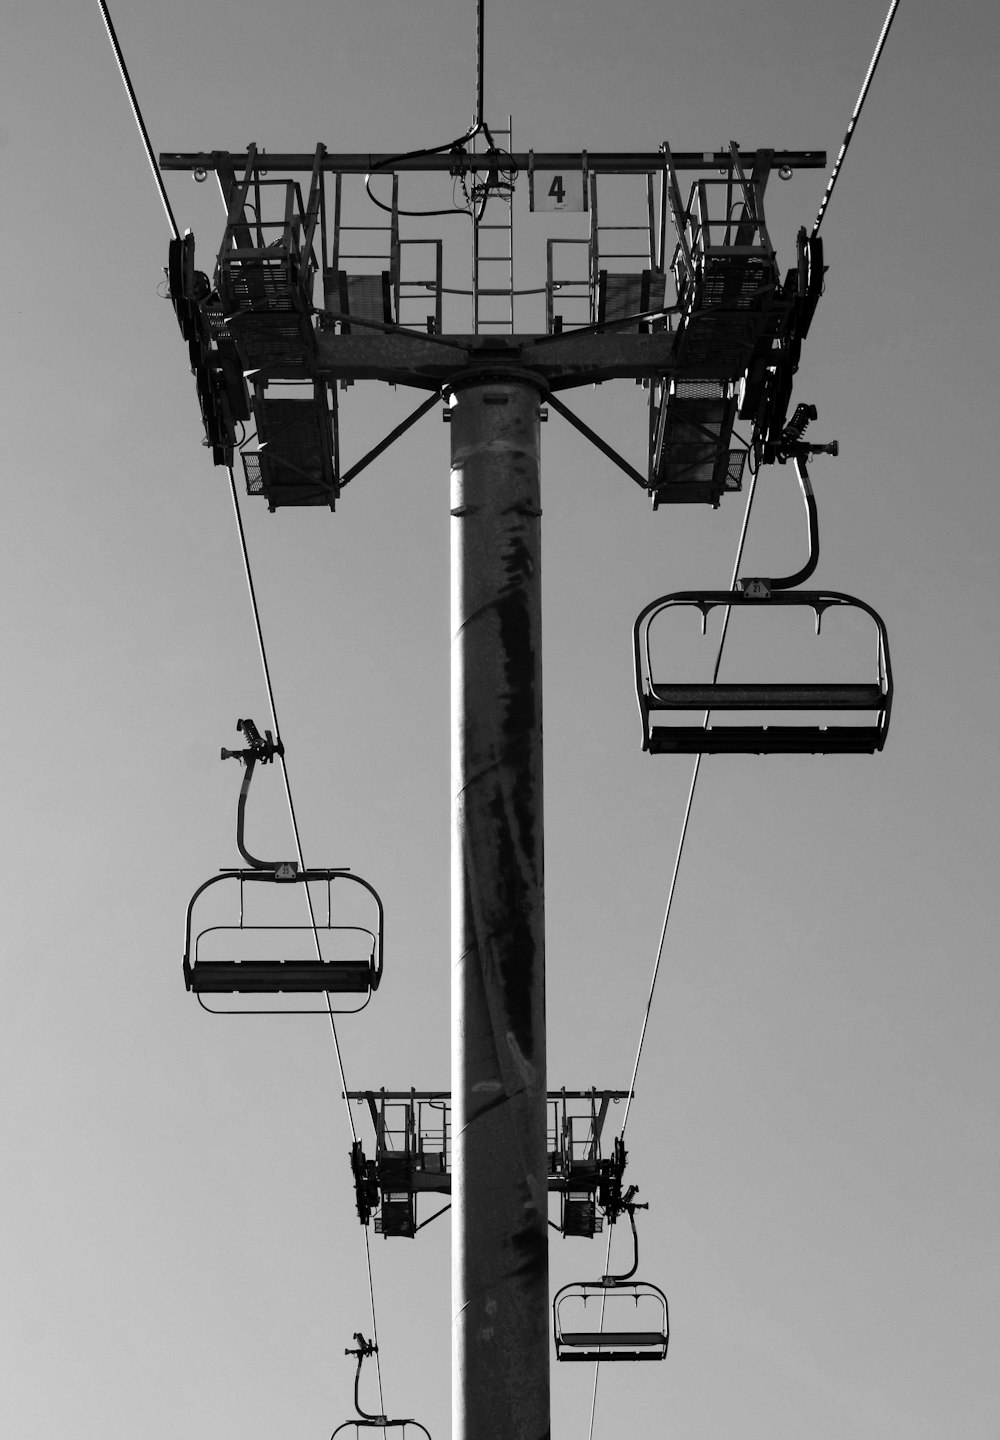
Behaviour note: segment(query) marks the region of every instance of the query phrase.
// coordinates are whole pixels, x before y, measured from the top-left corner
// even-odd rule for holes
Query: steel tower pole
[[[451,393],[452,635],[452,1170],[453,1440],[543,1440],[550,1434],[543,867],[539,429],[540,382],[522,374],[499,379],[465,382]]]

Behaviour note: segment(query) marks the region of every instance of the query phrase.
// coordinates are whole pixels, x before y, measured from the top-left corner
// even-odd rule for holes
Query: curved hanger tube
[[[799,570],[785,577],[769,578],[766,582],[771,590],[788,590],[803,583],[812,576],[818,563],[819,555],[818,516],[816,502],[809,475],[803,457],[795,456],[795,466],[806,507],[809,554],[807,561]]]
[[[257,758],[250,752],[245,759],[245,773],[238,800],[236,841],[239,852],[251,867],[256,870],[275,871],[281,862],[260,860],[252,855],[245,846],[245,814],[248,793]]]
[[[609,1284],[624,1283],[630,1281],[638,1269],[638,1240],[634,1214],[634,1207],[628,1206],[628,1213],[632,1232],[633,1244],[633,1262],[631,1268],[622,1275],[607,1275],[603,1277],[603,1281]]]
[[[369,1345],[360,1334],[355,1337],[360,1341],[359,1350],[348,1350],[344,1353],[357,1355],[357,1365],[354,1387],[354,1402],[358,1415],[342,1423],[332,1433],[331,1440],[343,1431],[353,1426],[356,1432],[358,1428],[377,1428],[383,1431],[399,1427],[402,1431],[404,1440],[407,1427],[414,1427],[423,1433],[427,1440],[431,1440],[430,1434],[422,1424],[410,1418],[393,1419],[382,1415],[372,1415],[361,1408],[359,1393],[360,1376],[363,1360],[378,1348]]]

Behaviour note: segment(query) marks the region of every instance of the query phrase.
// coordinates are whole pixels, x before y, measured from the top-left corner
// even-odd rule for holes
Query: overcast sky
[[[664,1365],[601,1367],[594,1435],[696,1440],[983,1440],[998,1433],[997,1079],[998,502],[991,422],[996,407],[997,17],[994,5],[904,0],[823,227],[829,273],[794,392],[819,407],[816,438],[840,440],[841,458],[814,461],[823,548],[816,584],[857,594],[886,617],[897,684],[886,751],[877,757],[719,757],[703,765],[629,1128],[630,1178],[641,1187],[641,1272],[669,1294],[673,1339]],[[268,717],[225,474],[207,459],[185,348],[161,286],[169,233],[95,4],[11,0],[0,50],[0,160],[5,304],[1,329],[5,775],[0,1225],[4,1432],[19,1440],[321,1440],[352,1411],[352,1332],[371,1332],[368,1283],[347,1158],[350,1136],[328,1025],[321,1020],[210,1018],[184,990],[180,966],[185,905],[197,884],[233,862],[237,766],[218,762],[240,716]],[[339,1027],[351,1088],[449,1086],[448,434],[435,411],[345,491],[335,515],[243,505],[304,847],[312,864],[352,866],[382,892],[387,914],[385,981],[367,1012]],[[641,754],[631,672],[630,627],[641,606],[666,590],[727,585],[744,503],[660,509],[554,413],[542,431],[549,1086],[628,1086],[690,774],[689,760]],[[885,13],[882,0],[706,0],[669,6],[486,0],[486,116],[522,149],[825,149],[835,157]],[[404,150],[462,134],[476,104],[473,0],[369,0],[364,4],[119,0],[114,16],[155,149]],[[449,1436],[449,1219],[406,1241],[370,1237],[385,1405]],[[744,570],[772,574],[801,563],[804,523],[790,466],[761,474]],[[642,391],[623,383],[569,398],[580,415],[641,466],[646,425]],[[773,185],[768,217],[782,268],[817,212],[826,176],[816,170]],[[407,395],[360,383],[342,397],[348,464],[414,405]],[[223,232],[216,188],[171,174],[171,202],[207,270]],[[553,1440],[587,1436],[593,1370],[553,1364]],[[257,779],[251,821],[262,850],[292,852],[276,773]],[[552,1236],[552,1286],[602,1273],[604,1245]],[[537,275],[548,230],[520,186],[514,202],[518,274]],[[465,220],[441,221],[459,258]]]

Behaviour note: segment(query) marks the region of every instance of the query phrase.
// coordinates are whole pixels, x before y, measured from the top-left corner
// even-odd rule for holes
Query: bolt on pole
[[[529,376],[507,376],[455,386],[450,392],[452,547],[452,1170],[453,1440],[544,1440],[550,1432],[544,939],[539,432],[541,384]]]

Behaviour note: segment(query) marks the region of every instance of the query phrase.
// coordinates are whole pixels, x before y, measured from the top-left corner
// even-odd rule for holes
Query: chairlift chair
[[[619,1207],[628,1213],[632,1231],[634,1252],[632,1268],[624,1275],[606,1275],[595,1282],[574,1282],[562,1287],[555,1295],[553,1303],[553,1326],[557,1360],[581,1362],[615,1361],[620,1362],[665,1360],[669,1342],[669,1316],[666,1296],[656,1285],[633,1278],[638,1266],[638,1244],[634,1215],[637,1206],[632,1198],[636,1192],[632,1186]],[[605,1320],[610,1320],[612,1328],[606,1328]],[[617,1217],[609,1210],[609,1220]]]
[[[593,1282],[577,1282],[564,1286],[557,1292],[554,1302],[554,1334],[557,1361],[651,1361],[665,1359],[669,1342],[669,1321],[666,1297],[657,1286],[641,1281],[621,1281],[608,1278]],[[631,1301],[634,1308],[634,1322],[630,1327],[622,1322],[627,1319],[624,1301]],[[615,1324],[615,1329],[602,1328],[606,1318]]]
[[[383,904],[373,885],[346,869],[303,869],[294,861],[261,861],[247,850],[244,837],[246,800],[255,765],[272,761],[284,748],[268,732],[262,737],[251,719],[237,722],[249,745],[242,751],[222,751],[223,758],[239,758],[246,766],[237,812],[237,845],[249,868],[226,869],[199,885],[187,907],[183,967],[186,988],[195,994],[203,1008],[213,1013],[355,1013],[364,1007],[381,981],[384,925]],[[269,900],[270,923],[248,922],[245,911],[246,886],[304,886],[310,915],[307,923],[274,923],[277,907]],[[334,885],[340,898],[349,886],[360,887],[367,920],[363,925],[351,911],[352,923],[341,923],[347,907],[334,906]],[[221,1003],[220,997],[309,996],[324,997],[322,1005]],[[325,913],[316,914],[309,885],[326,885]],[[225,886],[222,910],[202,902],[215,886]],[[331,958],[329,951],[334,946],[352,951],[349,957]],[[333,1002],[333,997],[355,997],[356,1003]]]
[[[884,748],[893,694],[886,624],[870,605],[845,593],[830,591],[760,591],[751,586],[749,590],[676,592],[659,598],[645,607],[634,624],[633,641],[637,698],[641,717],[643,750],[653,753],[873,753]],[[718,606],[737,609],[751,607],[762,613],[792,607],[813,609],[818,627],[826,610],[852,610],[871,618],[875,632],[876,678],[864,682],[740,683],[723,682],[681,683],[653,678],[648,629],[658,616],[685,606],[701,613],[703,626],[710,611]],[[769,723],[769,717],[788,711],[822,711],[824,723],[806,724]],[[758,712],[759,723],[708,726],[707,716],[719,712]],[[866,711],[874,717],[867,724],[828,724],[825,718]],[[662,723],[685,712],[704,712],[702,723]]]
[[[383,906],[378,894],[368,882],[346,870],[299,869],[290,865],[272,870],[236,869],[215,875],[196,890],[187,911],[183,968],[186,988],[196,995],[203,1008],[213,1013],[303,1013],[354,1012],[364,1007],[382,980]],[[245,918],[245,886],[250,885],[308,885],[316,882],[326,886],[326,911],[309,922],[293,925],[250,923]],[[348,884],[360,886],[372,897],[375,913],[370,928],[335,923],[334,885],[339,890]],[[201,924],[199,903],[211,886],[227,886],[230,917],[228,923]],[[221,1004],[221,996],[281,996],[337,996],[337,1003],[307,1005]],[[258,947],[271,952],[267,959],[229,958],[233,949],[257,952]],[[330,958],[329,950],[336,946],[360,953],[350,958]],[[227,958],[214,958],[214,951],[224,949]],[[354,997],[358,1003],[347,1003],[346,997]]]

